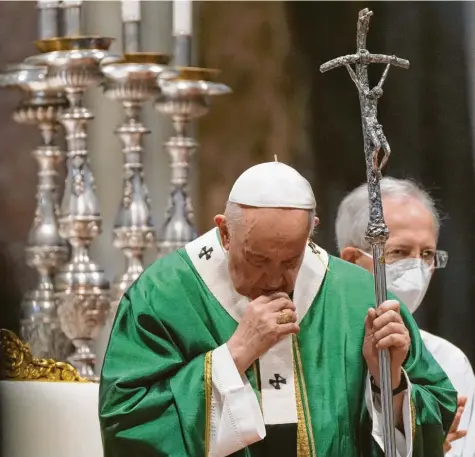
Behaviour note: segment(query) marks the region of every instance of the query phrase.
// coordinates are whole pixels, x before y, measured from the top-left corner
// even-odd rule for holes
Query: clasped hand
[[[402,371],[402,366],[407,356],[411,342],[410,336],[400,314],[400,307],[398,302],[394,300],[387,300],[376,309],[372,308],[369,309],[365,321],[365,334],[363,346],[363,354],[369,371],[378,386],[380,385],[379,359],[378,350],[388,349],[390,353],[391,363],[392,388],[394,389],[398,387],[401,381]]]
[[[273,346],[286,336],[290,334],[295,334],[299,331],[299,327],[297,323],[297,316],[295,312],[296,307],[287,294],[283,293],[277,293],[270,296],[262,296],[249,303],[236,331],[227,343],[228,348],[238,370],[241,375],[251,366],[253,362],[264,354]],[[279,324],[278,321],[282,312],[288,315],[289,322]]]

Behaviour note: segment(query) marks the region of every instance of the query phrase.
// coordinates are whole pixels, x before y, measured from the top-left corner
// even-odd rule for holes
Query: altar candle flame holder
[[[68,244],[60,235],[58,223],[58,177],[64,154],[54,142],[54,138],[60,125],[58,118],[67,106],[67,101],[62,92],[50,86],[47,77],[47,68],[23,64],[8,66],[0,75],[0,87],[19,90],[23,96],[12,117],[19,124],[38,126],[43,142],[32,152],[38,166],[37,177],[36,209],[33,224],[30,230],[25,251],[27,264],[38,271],[38,280],[35,288],[25,294],[21,304],[22,312],[20,324],[20,336],[29,344],[34,355],[41,358],[53,358],[57,360],[65,360],[71,351],[71,343],[60,327],[57,315],[57,302],[53,278],[54,273],[66,262],[69,251]]]
[[[113,231],[114,246],[122,251],[126,259],[125,272],[116,276],[111,289],[111,318],[115,315],[117,307],[124,293],[144,270],[143,258],[146,248],[156,248],[156,234],[152,216],[152,210],[148,190],[144,180],[142,156],[143,152],[142,140],[144,135],[151,132],[140,122],[140,115],[143,104],[156,98],[160,93],[158,78],[167,78],[176,77],[177,73],[168,67],[170,57],[164,54],[136,52],[138,53],[126,53],[121,59],[105,59],[100,66],[105,77],[104,92],[107,97],[121,103],[125,112],[125,119],[122,125],[115,131],[122,143],[123,161],[123,187],[122,196]]]
[[[95,180],[89,164],[87,144],[87,122],[93,119],[93,115],[83,104],[84,95],[86,90],[101,83],[103,79],[99,63],[106,57],[110,57],[108,50],[113,40],[111,38],[96,36],[79,36],[40,40],[35,43],[42,54],[29,58],[29,63],[48,66],[48,79],[51,85],[64,91],[70,105],[61,115],[60,120],[66,129],[67,151],[67,174],[59,221],[61,235],[68,240],[72,248],[71,260],[56,275],[56,283],[58,291],[58,313],[62,328],[67,336],[71,339],[76,349],[69,360],[78,370],[81,376],[97,381],[94,369],[96,357],[91,348],[91,344],[99,335],[106,322],[109,309],[109,284],[102,269],[90,258],[89,251],[90,244],[101,232],[101,218],[95,188]]]
[[[170,138],[165,145],[170,157],[171,177],[171,189],[165,221],[159,232],[158,245],[159,255],[163,256],[181,247],[196,238],[197,234],[194,222],[193,210],[188,191],[189,179],[190,160],[198,145],[188,132],[190,123],[208,113],[212,97],[230,93],[231,89],[227,86],[214,80],[219,71],[205,68],[187,67],[178,67],[179,74],[176,78],[167,80],[159,79],[161,93],[155,103],[156,110],[171,117],[176,134]]]

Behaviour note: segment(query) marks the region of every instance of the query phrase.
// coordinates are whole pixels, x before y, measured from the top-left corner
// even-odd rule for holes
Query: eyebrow
[[[261,254],[255,252],[246,248],[245,247],[244,251],[246,255],[251,255],[249,256],[257,257],[261,259],[267,259],[267,257]]]
[[[401,249],[410,250],[414,247],[407,244],[399,243],[395,243],[397,244],[391,245],[386,244],[386,249]],[[436,247],[434,247],[426,245],[422,245],[423,247],[419,249],[426,250],[436,250]]]

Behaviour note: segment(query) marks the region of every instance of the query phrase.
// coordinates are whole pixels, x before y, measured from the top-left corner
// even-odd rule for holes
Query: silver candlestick
[[[38,165],[37,203],[33,225],[29,233],[26,249],[27,264],[38,271],[39,276],[36,288],[26,294],[22,302],[21,336],[23,340],[29,343],[34,355],[43,358],[52,358],[64,361],[71,352],[71,343],[61,329],[57,318],[55,290],[52,276],[62,264],[66,262],[69,250],[67,243],[60,235],[57,218],[58,206],[58,171],[64,157],[58,146],[54,144],[54,136],[58,128],[58,117],[67,106],[67,101],[60,91],[50,88],[47,79],[47,68],[21,64],[8,67],[0,76],[0,87],[21,89],[23,96],[22,100],[14,113],[14,120],[21,124],[38,125],[44,143],[32,151]]]
[[[64,38],[37,41],[37,46],[43,54],[28,59],[31,64],[48,65],[48,77],[50,84],[64,91],[71,106],[61,114],[60,119],[66,130],[67,150],[67,175],[59,222],[61,235],[68,240],[72,247],[72,258],[61,270],[56,277],[59,301],[58,312],[62,328],[75,345],[76,350],[69,360],[78,370],[81,376],[96,380],[94,372],[95,356],[89,344],[97,338],[105,324],[109,308],[109,285],[103,270],[89,258],[89,245],[101,232],[101,219],[98,202],[95,191],[95,183],[88,159],[86,125],[94,116],[82,103],[84,93],[88,88],[101,83],[100,61],[107,56],[112,39],[103,37],[64,37]]]
[[[166,218],[159,234],[158,248],[160,257],[183,246],[196,237],[192,205],[188,193],[190,159],[197,147],[197,143],[187,132],[187,128],[192,121],[206,114],[210,108],[211,97],[226,94],[231,92],[230,88],[223,84],[215,82],[211,79],[217,74],[217,71],[203,68],[181,67],[179,76],[171,80],[159,79],[161,94],[158,98],[155,105],[157,110],[171,117],[176,133],[165,145],[171,158],[171,182],[172,186]]]
[[[122,197],[113,231],[115,247],[122,250],[126,258],[126,272],[118,275],[114,280],[111,293],[111,318],[115,315],[118,304],[124,293],[144,270],[143,257],[145,249],[156,246],[156,235],[152,215],[152,211],[147,187],[144,181],[142,157],[142,136],[151,132],[140,121],[140,112],[144,103],[157,97],[159,93],[158,80],[159,75],[177,76],[168,66],[170,56],[152,53],[128,53],[121,60],[105,59],[100,66],[105,77],[104,90],[106,96],[121,103],[125,111],[125,122],[115,131],[123,145],[122,151],[124,156],[123,189]]]

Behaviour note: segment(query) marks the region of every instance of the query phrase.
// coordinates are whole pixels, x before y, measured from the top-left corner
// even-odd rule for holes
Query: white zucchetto
[[[247,206],[265,208],[289,208],[311,210],[316,209],[316,201],[310,183],[299,173],[293,168],[280,162],[275,161],[259,164],[248,169],[237,179],[229,195],[228,201],[237,204]]]

